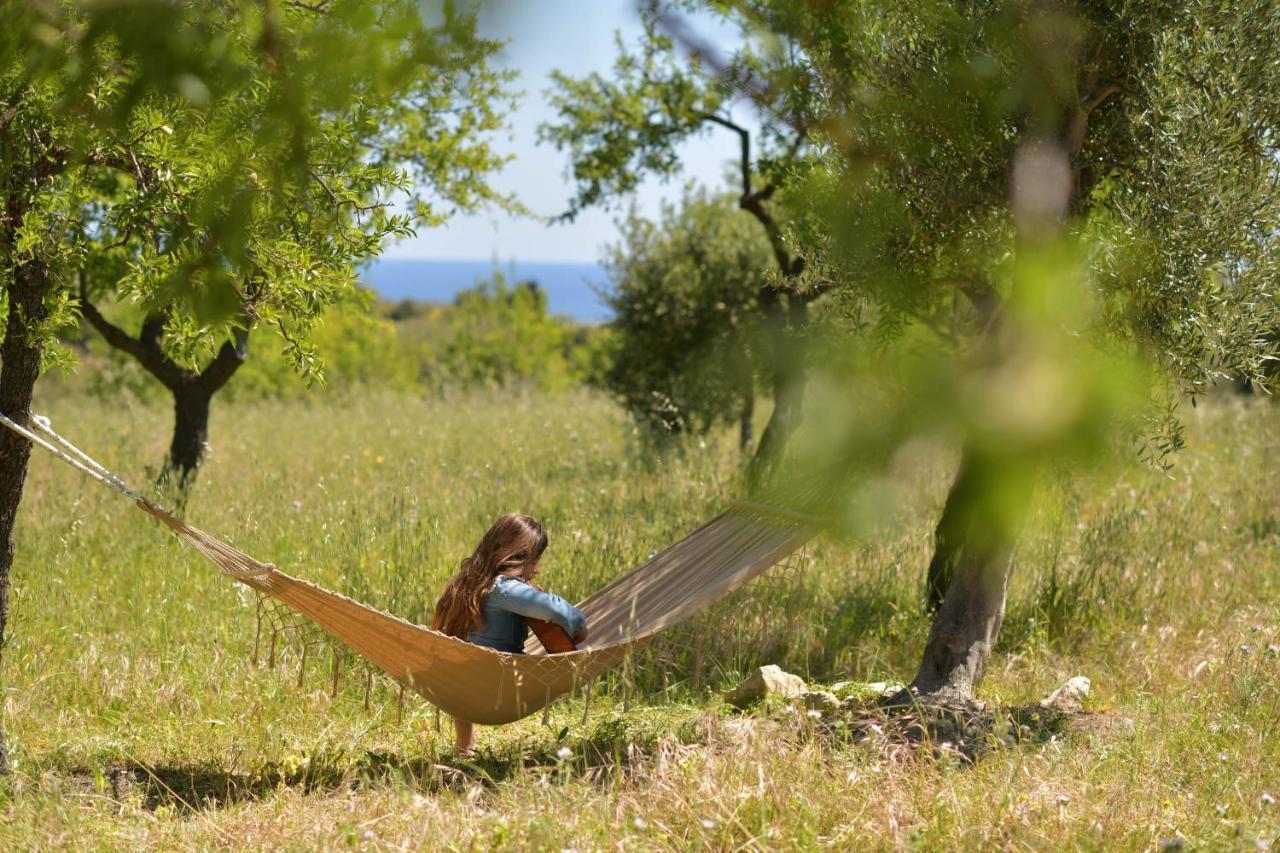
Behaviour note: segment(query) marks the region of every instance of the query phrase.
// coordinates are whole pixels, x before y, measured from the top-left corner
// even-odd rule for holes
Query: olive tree
[[[928,586],[937,611],[913,687],[916,698],[968,702],[982,677],[1000,628],[1016,544],[1034,486],[1047,464],[1086,464],[1119,436],[1142,434],[1157,461],[1178,445],[1178,427],[1168,413],[1182,394],[1197,395],[1228,374],[1264,382],[1276,307],[1276,123],[1280,97],[1280,4],[1265,0],[1226,5],[1193,0],[1040,3],[1029,0],[903,4],[859,0],[813,3],[737,0],[708,4],[802,52],[814,153],[787,193],[793,239],[831,289],[832,309],[871,320],[889,341],[912,329],[931,329],[933,345],[913,352],[918,366],[900,371],[899,399],[872,418],[825,426],[813,454],[845,494],[863,487],[848,472],[881,470],[912,437],[944,432],[957,438],[962,456],[938,526]],[[744,90],[787,84],[759,79]]]

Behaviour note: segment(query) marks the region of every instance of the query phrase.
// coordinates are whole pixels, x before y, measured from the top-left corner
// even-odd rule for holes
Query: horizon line
[[[602,266],[598,260],[571,260],[557,259],[553,260],[539,259],[522,259],[514,258],[502,259],[466,257],[448,257],[421,255],[406,256],[402,255],[384,255],[368,260],[368,264],[390,261],[465,263],[485,264],[500,267],[513,264],[539,264],[573,266]]]

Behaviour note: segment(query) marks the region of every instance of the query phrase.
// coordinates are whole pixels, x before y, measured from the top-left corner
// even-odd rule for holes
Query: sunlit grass
[[[1097,484],[1046,487],[1036,525],[1022,546],[1002,645],[982,694],[994,705],[1031,702],[1077,671],[1096,680],[1094,707],[1133,721],[1133,726],[996,751],[969,770],[925,761],[889,762],[875,748],[826,742],[792,721],[728,719],[713,696],[746,668],[771,661],[815,680],[909,678],[928,627],[918,605],[933,524],[948,480],[945,453],[912,474],[911,513],[872,542],[819,544],[807,559],[764,578],[656,643],[597,686],[586,721],[581,696],[555,706],[547,727],[537,718],[481,733],[481,770],[459,775],[432,709],[410,697],[399,714],[396,692],[378,680],[365,710],[365,673],[348,661],[332,698],[328,651],[313,650],[300,686],[297,648],[283,648],[277,670],[252,665],[256,601],[113,494],[43,455],[36,456],[20,521],[10,640],[4,655],[4,728],[19,764],[0,803],[0,847],[276,845],[608,847],[623,839],[637,846],[1008,845],[1148,848],[1178,834],[1203,845],[1244,845],[1280,836],[1280,809],[1261,797],[1280,795],[1280,746],[1277,741],[1280,623],[1280,495],[1276,487],[1280,416],[1275,406],[1224,400],[1189,413],[1190,445],[1170,477],[1136,468]],[[445,578],[497,513],[521,509],[542,518],[552,534],[542,579],[576,599],[695,527],[736,491],[738,469],[730,435],[652,462],[637,457],[627,418],[605,398],[580,391],[562,396],[470,395],[427,401],[402,397],[215,406],[212,450],[187,516],[262,559],[423,623]],[[68,396],[48,403],[56,427],[130,480],[143,485],[164,451],[169,415],[163,408],[121,408]]]

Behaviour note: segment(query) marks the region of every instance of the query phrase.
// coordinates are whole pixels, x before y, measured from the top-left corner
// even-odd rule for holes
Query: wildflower
[[[637,816],[633,819],[633,823],[636,829],[641,830],[646,830],[650,824],[641,816]]]
[[[701,820],[701,825],[706,829],[710,830],[716,828],[716,822],[711,819],[705,818]]]
[[[384,461],[384,457],[379,455],[374,460],[375,464],[381,465]]]
[[[556,755],[560,760],[566,759],[572,756],[572,751],[570,748],[562,746],[557,750]]]

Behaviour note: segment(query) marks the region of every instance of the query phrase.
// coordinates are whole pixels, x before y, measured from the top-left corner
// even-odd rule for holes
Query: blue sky
[[[522,73],[517,86],[525,92],[510,120],[511,138],[499,140],[499,149],[516,156],[493,182],[498,189],[516,194],[532,211],[549,216],[563,212],[572,193],[565,172],[567,155],[535,142],[537,124],[555,118],[545,101],[549,73],[556,68],[578,77],[592,71],[609,72],[616,53],[614,31],[620,29],[625,40],[634,44],[642,34],[634,0],[508,0],[483,4],[479,23],[484,36],[509,40],[498,62]],[[595,262],[601,246],[616,239],[615,212],[594,210],[581,214],[573,224],[553,225],[494,212],[458,217],[440,228],[419,230],[418,236],[391,247],[384,257],[476,260]],[[635,196],[642,213],[654,215],[662,198],[676,198],[685,179],[693,178],[712,186],[725,186],[725,166],[736,154],[736,140],[727,131],[717,128],[687,144],[683,152],[686,174],[666,184],[650,179]],[[722,26],[704,22],[702,32],[732,37]],[[735,118],[753,127],[746,106],[736,108]]]

